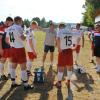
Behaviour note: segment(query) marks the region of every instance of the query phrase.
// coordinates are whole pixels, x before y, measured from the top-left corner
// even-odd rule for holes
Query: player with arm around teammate
[[[21,26],[22,24],[22,18],[18,16],[14,18],[14,24],[10,27],[7,29],[7,35],[6,39],[8,42],[9,44],[10,42],[11,50],[11,57],[12,67],[10,75],[11,73],[11,79],[12,83],[11,88],[13,88],[18,86],[20,85],[16,84],[16,75],[15,71],[18,64],[20,65],[21,71],[21,79],[23,83],[24,87],[24,90],[28,90],[34,88],[32,87],[28,84],[28,77],[26,69],[26,55],[24,46],[23,42],[25,39],[24,35],[23,34],[23,30]]]
[[[7,17],[5,22],[3,24],[2,22],[2,27],[0,27],[0,31],[3,32],[1,36],[0,37],[1,37],[0,42],[1,43],[0,48],[0,56],[1,54],[0,61],[0,76],[2,81],[5,80],[7,80],[7,78],[4,73],[4,65],[7,60],[8,60],[9,63],[7,64],[8,68],[8,75],[10,75],[10,70],[12,66],[10,59],[10,45],[6,43],[6,32],[7,28],[11,26],[13,23],[13,19],[11,17]],[[2,52],[1,53],[1,51],[2,51]]]

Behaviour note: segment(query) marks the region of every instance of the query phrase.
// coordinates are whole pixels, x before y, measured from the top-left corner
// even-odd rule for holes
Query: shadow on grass
[[[93,89],[91,85],[92,84],[94,84],[94,81],[92,77],[89,73],[80,74],[79,75],[76,71],[75,74],[77,78],[77,80],[72,82],[77,88],[78,90],[76,91],[80,92],[84,89],[88,90],[89,92],[93,91]],[[80,87],[76,84],[78,83],[83,83],[85,85],[82,87]]]
[[[63,95],[61,89],[58,89],[57,92],[57,100],[63,100]]]
[[[0,91],[2,89],[5,84],[6,84],[7,80],[5,81],[1,81],[0,84]]]
[[[66,100],[73,100],[73,94],[71,88],[69,86],[68,91],[68,98],[67,96]]]
[[[23,86],[18,87],[12,90],[13,89],[8,90],[5,94],[0,97],[0,100],[24,100],[27,96],[27,94],[31,94],[38,93],[40,94],[40,99],[38,100],[48,100],[49,95],[48,92],[49,91],[53,89],[53,84],[55,77],[55,71],[54,73],[52,69],[49,69],[49,70],[46,75],[46,77],[47,81],[43,84],[34,84],[34,89],[28,91],[24,91],[23,88]],[[4,84],[3,82],[1,87],[1,84],[0,86],[1,88]],[[35,98],[32,99],[35,100]]]

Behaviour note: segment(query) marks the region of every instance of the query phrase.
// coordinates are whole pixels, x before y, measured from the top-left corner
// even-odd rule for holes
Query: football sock
[[[72,71],[67,71],[67,80],[70,80],[72,75]]]
[[[58,81],[61,81],[63,76],[63,72],[59,72],[58,70]]]
[[[4,75],[3,70],[4,72],[4,64],[2,63],[0,63],[0,76]]]
[[[32,66],[32,61],[27,61],[27,70],[30,71]]]
[[[12,83],[13,84],[17,83],[15,81],[16,75],[15,70],[16,69],[12,68],[11,67],[10,72]]]
[[[8,74],[12,73],[11,72],[12,67],[12,63],[8,63]]]
[[[27,83],[28,79],[28,78],[26,70],[22,70],[21,73],[21,78],[23,82],[24,86],[28,86],[28,81]]]

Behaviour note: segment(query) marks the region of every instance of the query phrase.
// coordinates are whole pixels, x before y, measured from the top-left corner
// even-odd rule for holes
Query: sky
[[[0,0],[0,21],[3,20],[3,21],[5,20],[7,16],[15,17],[16,16],[21,16],[24,20],[25,18],[30,20],[34,17],[39,17],[40,19],[44,17],[46,18],[46,21],[53,20],[55,22],[64,22],[73,23],[77,23],[82,21],[82,13],[84,12],[84,8],[83,10],[82,6],[85,2],[85,0]]]

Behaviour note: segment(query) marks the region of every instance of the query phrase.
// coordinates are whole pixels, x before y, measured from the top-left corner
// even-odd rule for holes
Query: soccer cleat
[[[21,85],[14,83],[16,84],[12,84],[11,86],[11,89],[21,86]]]
[[[4,81],[8,79],[5,75],[2,75],[1,78],[2,81]]]
[[[54,85],[59,89],[61,89],[62,85],[61,86],[61,81],[59,81]]]
[[[33,89],[34,87],[30,85],[26,86],[24,86],[24,89],[25,91]]]

